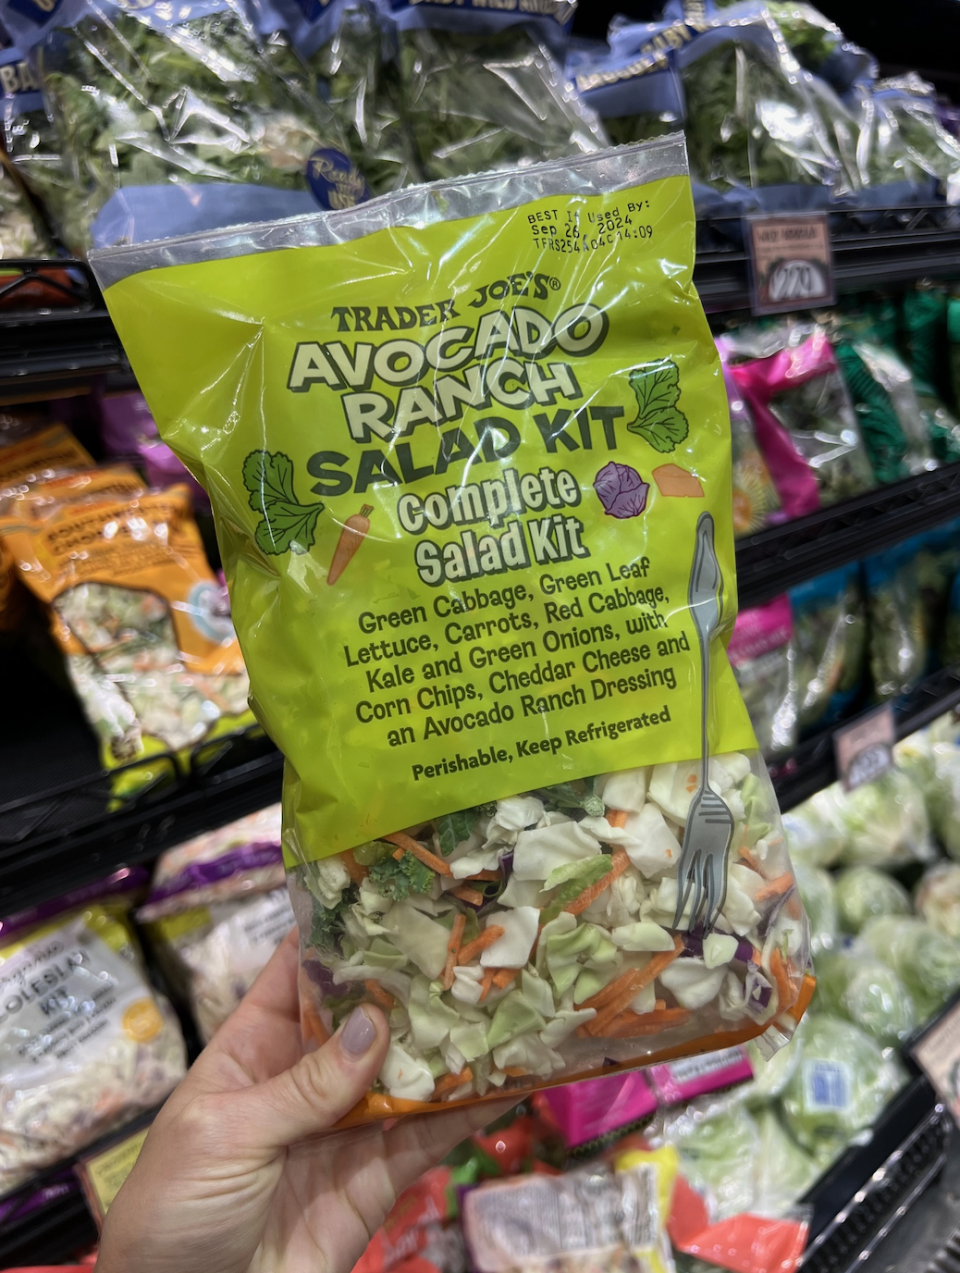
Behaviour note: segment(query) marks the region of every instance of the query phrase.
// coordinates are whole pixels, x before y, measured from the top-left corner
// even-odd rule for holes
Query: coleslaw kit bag
[[[729,423],[720,364],[692,279],[695,221],[681,137],[405,191],[351,211],[95,254],[95,270],[161,434],[209,490],[257,716],[285,754],[283,850],[302,949],[301,1006],[306,1037],[322,1043],[360,1001],[382,1005],[393,1038],[377,1083],[351,1118],[381,1118],[732,1045],[763,1034],[772,1047],[789,1036],[809,997],[807,925],[793,883],[773,792],[724,650],[735,615]],[[708,777],[735,817],[725,900],[713,934],[689,930],[690,900],[674,931],[681,836],[701,774],[701,651],[688,601],[694,551],[712,517],[723,620],[709,650]]]

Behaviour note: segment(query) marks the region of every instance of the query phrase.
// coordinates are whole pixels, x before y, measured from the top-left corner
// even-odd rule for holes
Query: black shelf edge
[[[770,764],[771,775],[782,813],[788,811],[837,779],[834,746],[835,730],[830,729],[801,744],[785,761]],[[939,716],[960,705],[960,667],[942,669],[923,680],[908,696],[893,703],[897,738],[902,739],[929,724]],[[842,728],[851,722],[843,722]]]
[[[823,572],[826,563],[832,570],[867,556],[960,515],[960,464],[953,464],[877,488],[852,499],[740,539],[736,547],[739,602],[741,609],[759,605],[792,587]]]

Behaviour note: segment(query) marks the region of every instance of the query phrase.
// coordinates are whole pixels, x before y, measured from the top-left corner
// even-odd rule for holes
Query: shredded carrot
[[[577,898],[565,907],[566,912],[575,915],[580,914],[591,905],[593,901],[623,873],[629,864],[629,859],[623,849],[617,849],[611,857],[611,869],[606,872],[602,878],[579,894]]]
[[[607,821],[612,827],[619,828],[623,828],[628,820],[628,811],[622,810],[608,810],[605,816]]]
[[[481,988],[480,1001],[485,1000],[493,984],[496,970],[488,967],[484,972],[481,984]]]
[[[346,851],[340,855],[340,859],[348,873],[353,883],[359,885],[368,876],[368,868],[357,862],[351,851]]]
[[[758,860],[751,850],[745,845],[741,845],[738,851],[739,856],[744,863],[752,869],[760,873],[760,865]]]
[[[305,997],[301,997],[300,1003],[301,1021],[302,1032],[306,1039],[314,1041],[320,1047],[329,1040],[330,1035],[319,1014],[310,1002]]]
[[[502,926],[491,924],[486,927],[478,937],[461,947],[458,963],[463,964],[468,963],[502,936],[505,931]]]
[[[396,845],[401,849],[411,852],[422,862],[441,875],[451,876],[451,869],[447,863],[425,848],[416,840],[402,832],[396,832],[384,835],[382,839]],[[395,852],[393,857],[398,857]]]
[[[600,1008],[606,1005],[622,991],[636,983],[640,970],[634,968],[626,971],[612,981],[600,991],[577,1005],[578,1009]]]
[[[467,877],[468,880],[483,881],[499,881],[501,878],[501,872],[496,870],[484,870],[475,873]]]
[[[674,936],[674,951],[656,953],[642,970],[638,970],[632,987],[614,996],[598,1011],[598,1015],[583,1027],[592,1035],[597,1036],[605,1034],[608,1025],[627,1007],[638,992],[657,978],[660,974],[680,953],[683,948],[682,938]]]
[[[666,1008],[645,1014],[637,1014],[629,1011],[621,1013],[609,1023],[604,1032],[607,1037],[620,1038],[630,1038],[658,1032],[686,1024],[692,1015],[689,1009],[678,1008]]]
[[[794,885],[794,878],[791,872],[786,872],[763,885],[757,892],[754,898],[755,902],[763,902],[786,893]]]
[[[395,1001],[392,995],[388,992],[374,980],[370,979],[364,982],[365,987],[370,997],[387,1012],[391,1011],[395,1005]]]
[[[463,901],[477,906],[481,906],[485,900],[483,894],[464,885],[451,890],[452,895]]]
[[[442,982],[443,990],[450,990],[454,983],[456,967],[466,922],[465,914],[459,913],[455,918],[447,946],[447,954]]]
[[[507,1066],[502,1070],[508,1077],[515,1078],[519,1078],[526,1077],[527,1072],[523,1067],[517,1066]]]
[[[466,1067],[458,1074],[454,1075],[449,1073],[442,1076],[436,1083],[433,1095],[436,1097],[447,1091],[454,1090],[458,1087],[473,1080],[473,1072],[470,1067]]]
[[[770,971],[775,981],[778,998],[777,1011],[784,1011],[796,997],[792,992],[789,973],[779,950],[775,947],[771,949],[770,962]]]
[[[499,969],[496,973],[493,979],[493,984],[499,988],[504,989],[515,979],[518,974],[518,970],[514,969]]]
[[[662,999],[657,999],[655,1002],[655,1011],[662,1011],[666,1009],[666,1001]]]

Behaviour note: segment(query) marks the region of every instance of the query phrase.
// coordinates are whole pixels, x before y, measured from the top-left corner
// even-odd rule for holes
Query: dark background
[[[960,0],[824,0],[816,6],[841,27],[848,38],[872,52],[880,60],[882,73],[891,74],[910,69],[918,71],[956,101],[960,103]],[[662,9],[662,0],[580,0],[573,27],[574,34],[603,37],[610,19],[617,12],[641,20],[654,20]]]

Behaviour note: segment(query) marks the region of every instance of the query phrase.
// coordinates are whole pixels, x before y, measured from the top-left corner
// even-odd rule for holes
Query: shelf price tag
[[[98,1226],[102,1227],[106,1213],[136,1162],[150,1127],[145,1126],[129,1135],[125,1135],[115,1140],[107,1147],[79,1159],[74,1169],[79,1179],[91,1211]]]
[[[756,315],[775,314],[832,304],[835,299],[833,261],[827,214],[818,213],[753,215],[745,219],[745,238],[751,263],[752,309]]]
[[[960,1124],[960,996],[955,996],[929,1026],[924,1029],[922,1035],[909,1049],[913,1059],[926,1074],[938,1096],[951,1114],[955,1122]]]
[[[845,791],[851,791],[879,777],[894,765],[893,748],[896,738],[896,732],[892,706],[888,703],[834,733],[836,763],[839,777]]]

